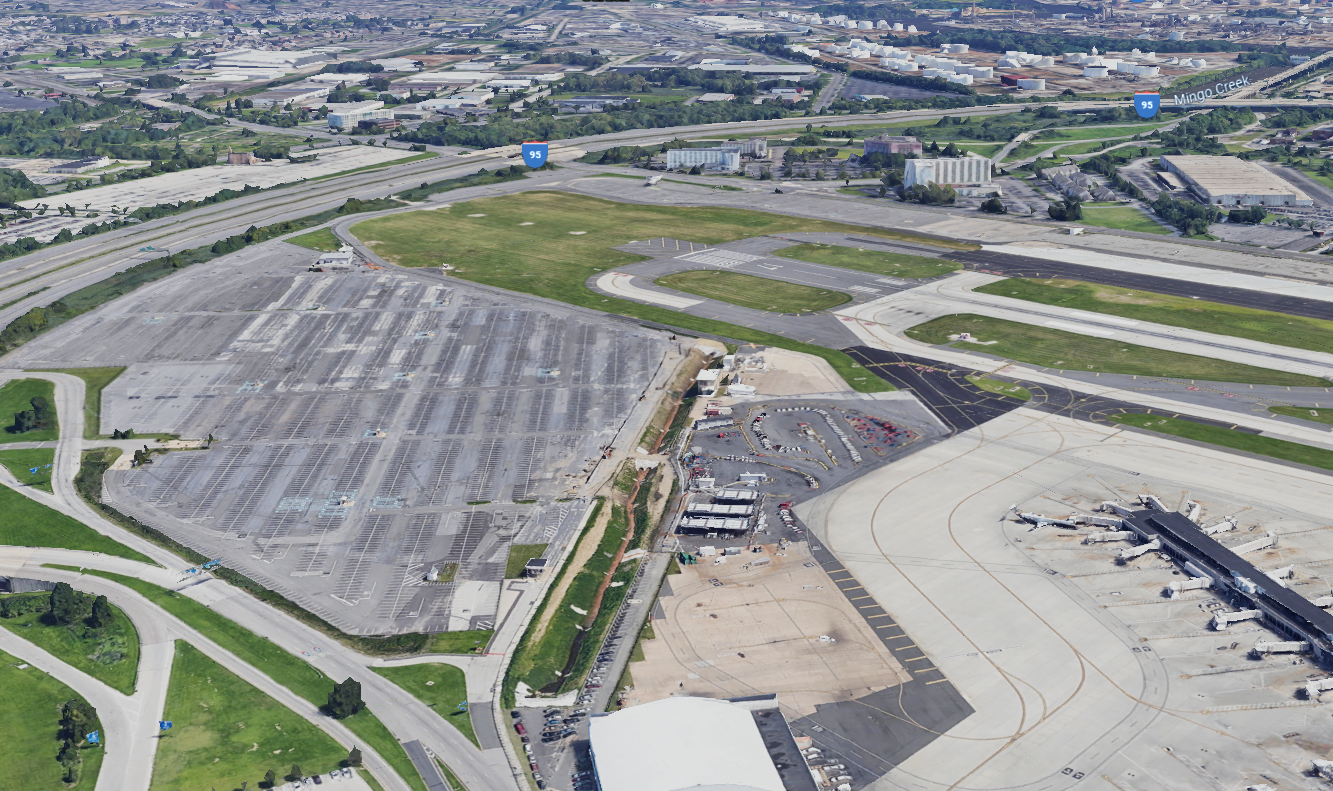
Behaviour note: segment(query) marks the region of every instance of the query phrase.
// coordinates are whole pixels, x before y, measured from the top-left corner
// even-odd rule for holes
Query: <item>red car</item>
[[[525,726],[521,723],[516,723],[514,727],[516,731],[519,735],[526,735],[526,730]]]

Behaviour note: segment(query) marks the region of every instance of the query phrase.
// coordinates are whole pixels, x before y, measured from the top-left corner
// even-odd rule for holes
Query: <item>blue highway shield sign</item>
[[[1146,119],[1152,118],[1156,116],[1160,107],[1161,99],[1159,92],[1136,92],[1134,95],[1134,106],[1139,116]]]
[[[523,142],[521,148],[524,164],[532,168],[536,168],[542,166],[547,161],[548,151],[548,144],[545,142]]]

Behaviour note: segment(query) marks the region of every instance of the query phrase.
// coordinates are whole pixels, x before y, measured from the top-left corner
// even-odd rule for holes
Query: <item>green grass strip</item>
[[[950,344],[950,337],[966,332],[977,342],[959,341],[954,348],[984,353],[1054,369],[1232,383],[1311,387],[1327,387],[1333,385],[1324,379],[1137,345],[1110,339],[1098,338],[1036,325],[970,314],[952,314],[907,329],[906,336],[934,345]]]
[[[19,433],[14,431],[15,413],[32,410],[31,399],[38,397],[45,398],[54,414],[56,404],[53,383],[40,379],[13,379],[0,386],[0,438],[0,443],[20,443],[53,441],[59,439],[58,418],[47,427]]]
[[[151,564],[151,559],[93,530],[77,520],[33,500],[5,486],[0,486],[0,523],[0,545],[32,547],[46,547],[98,552]]]
[[[1308,421],[1329,425],[1333,425],[1333,408],[1324,409],[1305,407],[1281,406],[1269,407],[1269,412]]]
[[[1115,286],[1062,279],[1027,279],[1015,278],[995,282],[976,288],[977,292],[1068,308],[1151,322],[1312,351],[1333,353],[1333,321],[1300,317],[1278,312],[1231,305]]]
[[[1226,427],[1204,424],[1156,415],[1147,415],[1122,413],[1110,417],[1114,422],[1232,449],[1328,470],[1333,470],[1333,451],[1284,440],[1232,430]]]
[[[91,368],[47,369],[34,369],[38,371],[69,374],[85,380],[84,436],[87,440],[100,436],[100,421],[101,399],[104,389],[121,374],[125,371],[127,367],[95,367]]]
[[[50,568],[58,568],[107,578],[132,589],[227,649],[297,695],[318,706],[325,705],[334,682],[322,672],[263,637],[255,634],[201,604],[180,594],[136,578],[105,571],[50,564]],[[368,708],[342,722],[382,756],[415,791],[426,791],[426,787],[401,745]]]
[[[762,311],[785,313],[807,313],[827,310],[851,301],[850,294],[725,270],[706,269],[677,272],[655,279],[656,284],[682,292]]]
[[[377,667],[372,670],[392,682],[435,711],[447,722],[455,727],[475,745],[481,747],[474,732],[467,707],[459,708],[460,704],[466,704],[468,700],[464,670],[452,665],[432,663],[390,667]]]
[[[774,255],[786,258],[906,279],[932,278],[960,269],[961,264],[937,258],[850,247],[809,243],[796,245],[776,251]]]

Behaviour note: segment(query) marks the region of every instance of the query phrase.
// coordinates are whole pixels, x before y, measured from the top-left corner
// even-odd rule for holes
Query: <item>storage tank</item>
[[[1169,33],[1168,38],[1169,41],[1181,41],[1183,38],[1183,33],[1178,31]]]
[[[1063,58],[1065,63],[1077,64],[1081,64],[1083,58],[1086,56],[1085,53],[1064,53]]]
[[[902,23],[896,22],[892,24],[892,30],[901,32],[905,29]]]
[[[972,84],[974,78],[969,74],[960,74],[954,73],[947,76],[948,82],[966,85]]]
[[[1050,67],[1054,66],[1054,57],[1045,56],[1047,57],[1042,57],[1036,61],[1033,65],[1037,67]]]
[[[1045,79],[1037,79],[1029,78],[1027,79],[1021,79],[1017,81],[1017,84],[1020,89],[1027,90],[1045,90]]]
[[[891,29],[889,23],[885,20],[879,20],[876,24],[876,29],[881,30],[887,30]]]
[[[905,32],[914,33],[919,32],[915,25],[908,25]]]
[[[857,29],[868,30],[873,30],[875,26],[872,21],[859,21],[857,24]]]
[[[975,79],[988,79],[993,77],[993,68],[986,66],[973,66],[968,68],[967,72]]]
[[[1083,68],[1083,76],[1090,78],[1103,78],[1107,76],[1108,71],[1106,67],[1102,66],[1088,66]]]

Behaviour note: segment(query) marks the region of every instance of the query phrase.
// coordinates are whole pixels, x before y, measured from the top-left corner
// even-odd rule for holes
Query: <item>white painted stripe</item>
[[[1140,322],[1119,317],[1109,316],[1101,314],[1089,314],[1077,311],[1066,314],[1072,318],[1109,323],[1125,326],[1137,326]]]
[[[1059,321],[1047,321],[1044,325],[1060,329],[1075,332],[1080,334],[1104,337],[1114,337],[1116,333],[1092,327],[1085,325]]]

